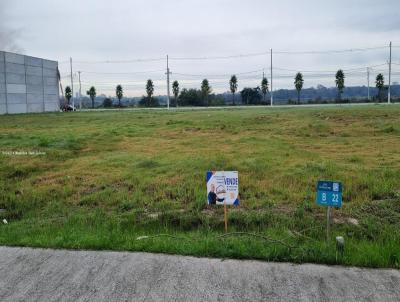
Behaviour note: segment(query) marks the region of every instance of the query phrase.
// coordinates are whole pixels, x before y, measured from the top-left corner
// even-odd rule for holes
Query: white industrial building
[[[59,111],[60,107],[59,95],[58,62],[34,57],[7,52],[0,51],[0,114],[13,113],[23,113],[40,112]]]

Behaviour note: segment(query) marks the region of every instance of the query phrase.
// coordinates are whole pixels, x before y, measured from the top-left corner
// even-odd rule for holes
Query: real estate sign
[[[341,207],[342,201],[342,185],[340,182],[324,181],[318,181],[317,186],[317,194],[316,199],[318,205],[326,206]]]
[[[238,171],[208,171],[206,175],[208,204],[225,205],[239,205],[239,192],[238,188],[239,186]]]

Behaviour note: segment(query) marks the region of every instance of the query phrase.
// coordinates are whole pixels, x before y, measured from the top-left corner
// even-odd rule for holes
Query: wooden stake
[[[225,228],[225,232],[226,234],[228,230],[227,217],[227,210],[226,201],[224,201],[224,216]]]

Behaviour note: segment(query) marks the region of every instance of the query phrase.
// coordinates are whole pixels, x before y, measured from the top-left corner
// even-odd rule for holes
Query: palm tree
[[[207,79],[203,79],[201,86],[201,91],[203,98],[203,103],[205,99],[207,103],[207,106],[209,106],[209,101],[208,96],[211,92],[211,88]]]
[[[116,88],[116,95],[118,99],[118,106],[121,107],[121,103],[120,101],[123,96],[123,89],[121,85],[117,85]]]
[[[378,99],[381,100],[382,92],[382,91],[384,87],[384,78],[383,74],[379,73],[376,78],[376,88],[378,88]]]
[[[344,72],[340,69],[339,69],[336,74],[335,77],[336,78],[335,82],[338,89],[338,98],[341,99],[341,94],[342,94],[345,87],[344,83],[345,81],[345,77]]]
[[[304,79],[303,81],[303,76],[301,72],[298,72],[295,77],[295,79],[294,84],[297,91],[298,97],[298,104],[300,104],[300,93],[303,87]]]
[[[151,99],[154,92],[154,85],[152,80],[150,79],[148,79],[146,85],[147,101],[147,106],[149,107],[151,104]]]
[[[72,91],[70,87],[68,85],[65,89],[65,96],[67,100],[67,103],[69,106],[70,100],[72,97]]]
[[[96,96],[96,90],[94,86],[93,86],[87,91],[87,95],[89,95],[92,102],[92,108],[94,108],[94,100]]]
[[[238,86],[237,81],[237,77],[234,75],[232,75],[230,79],[230,92],[232,93],[233,97],[233,103],[231,104],[235,105],[235,93],[237,90]]]
[[[265,103],[265,97],[267,93],[269,90],[269,84],[267,79],[264,75],[263,78],[261,82],[261,89],[263,96],[263,100]]]
[[[178,107],[178,102],[179,88],[179,84],[177,80],[175,80],[172,85],[172,88],[175,100],[175,106]]]

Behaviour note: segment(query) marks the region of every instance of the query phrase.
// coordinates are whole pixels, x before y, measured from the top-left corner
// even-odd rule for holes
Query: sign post
[[[327,206],[327,231],[326,229],[327,233],[327,241],[330,241],[330,235],[331,219],[331,206]]]
[[[227,213],[226,199],[224,199],[224,219],[225,233],[227,233],[228,229]],[[223,171],[222,175],[225,179],[225,174]]]
[[[239,201],[238,186],[239,186],[238,173],[237,171],[208,171],[206,175],[207,191],[207,199],[209,205],[224,205],[224,219],[225,233],[228,229],[227,206],[232,205],[239,205]]]
[[[224,221],[225,227],[225,231],[226,233],[228,229],[227,214],[227,209],[226,202],[224,202]]]
[[[331,211],[332,207],[336,207],[340,208],[342,204],[342,185],[340,182],[324,181],[318,181],[317,186],[317,190],[316,201],[318,205],[325,206],[327,207],[327,241],[331,240],[330,239],[331,215]]]

